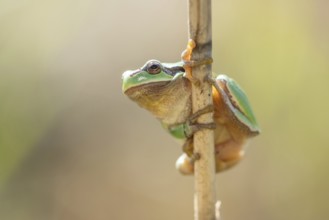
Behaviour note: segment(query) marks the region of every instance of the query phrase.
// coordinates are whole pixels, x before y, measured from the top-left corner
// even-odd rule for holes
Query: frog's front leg
[[[194,133],[202,129],[214,129],[216,128],[216,124],[214,123],[198,123],[197,120],[199,117],[205,114],[210,113],[214,111],[214,107],[213,105],[209,105],[202,109],[201,109],[189,116],[185,126],[185,134],[187,138],[188,138],[192,137]]]
[[[211,113],[214,109],[212,105],[210,105],[196,112],[189,116],[186,122],[181,124],[168,126],[167,128],[171,134],[175,137],[180,139],[184,138],[185,140],[184,145],[183,143],[182,149],[184,153],[176,162],[176,166],[179,171],[184,174],[189,174],[193,173],[194,166],[194,162],[200,158],[199,154],[194,152],[193,143],[193,135],[198,131],[204,129],[216,129],[216,123],[197,123],[197,119],[204,114]]]
[[[217,124],[213,123],[198,123],[197,120],[199,117],[205,114],[213,112],[214,108],[213,105],[210,105],[194,113],[187,118],[186,122],[178,124],[171,125],[167,125],[163,124],[163,127],[169,131],[171,135],[179,139],[188,139],[193,137],[194,133],[202,129],[215,129]]]
[[[210,105],[196,112],[190,116],[188,121],[185,124],[185,132],[186,139],[184,143],[182,148],[184,153],[177,159],[176,164],[176,169],[180,171],[181,173],[186,175],[190,175],[194,173],[194,163],[195,161],[200,159],[200,154],[195,152],[194,153],[193,140],[193,134],[198,131],[204,129],[216,129],[216,124],[214,123],[198,123],[196,122],[199,117],[204,114],[208,113],[213,112],[213,107],[214,106]]]

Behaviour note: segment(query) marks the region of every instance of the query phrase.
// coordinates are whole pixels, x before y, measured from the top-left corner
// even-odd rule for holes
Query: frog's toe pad
[[[188,157],[188,155],[184,153],[177,159],[176,164],[176,168],[181,174],[186,175],[193,175],[194,171],[194,160]]]

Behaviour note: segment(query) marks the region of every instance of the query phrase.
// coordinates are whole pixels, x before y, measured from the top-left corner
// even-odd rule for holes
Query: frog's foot
[[[193,50],[196,46],[196,42],[192,39],[189,39],[186,49],[183,51],[181,57],[184,63],[183,67],[185,70],[185,77],[190,80],[193,84],[198,85],[200,82],[192,77],[192,70],[191,70],[193,67],[211,64],[213,61],[214,60],[210,57],[207,57],[203,59],[199,60],[192,60],[192,54]]]
[[[201,60],[184,60],[183,59],[184,63],[183,67],[186,68],[184,67],[189,67],[191,68],[204,65],[208,65],[212,63],[213,63],[213,61],[212,57],[207,57]]]
[[[193,146],[193,137],[189,137],[191,138],[187,138],[182,148],[183,148],[183,152],[188,156],[191,163],[193,163],[197,160],[200,159],[200,154],[198,153],[194,153]]]
[[[214,60],[210,57],[205,58],[201,60],[191,60],[193,50],[196,46],[196,44],[194,40],[193,39],[189,39],[186,49],[183,51],[181,57],[184,63],[184,67],[190,68],[198,66],[211,64],[213,61]]]
[[[186,140],[183,146],[183,152],[188,156],[191,163],[193,163],[197,160],[201,158],[199,153],[195,153],[193,147],[193,134],[202,129],[212,129],[212,130],[216,128],[216,124],[214,123],[198,123],[196,122],[197,120],[201,115],[213,112],[214,108],[213,105],[209,105],[204,108],[196,112],[190,116],[185,124],[184,128],[184,132],[186,137]]]
[[[184,153],[177,159],[176,164],[176,168],[181,174],[186,175],[193,175],[194,171],[194,163],[186,153]]]
[[[200,84],[199,80],[195,79],[192,75],[191,70],[193,67],[205,65],[211,64],[213,61],[214,60],[210,57],[208,57],[201,60],[183,60],[184,62],[183,67],[185,70],[185,77],[190,80],[193,84],[198,86]]]
[[[196,132],[202,129],[212,129],[212,130],[216,128],[216,124],[214,123],[198,123],[196,122],[198,118],[204,114],[205,114],[213,112],[214,109],[213,105],[209,105],[204,108],[199,110],[191,115],[188,119],[185,126],[185,135],[187,138],[191,138],[195,132]]]
[[[196,47],[196,44],[194,40],[193,39],[189,39],[188,42],[186,49],[182,52],[181,57],[184,62],[192,60],[191,59],[193,49]]]

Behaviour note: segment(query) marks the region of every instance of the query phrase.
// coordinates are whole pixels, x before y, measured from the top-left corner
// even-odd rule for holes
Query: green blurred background
[[[44,220],[167,219],[193,219],[193,178],[181,176],[174,168],[175,160],[181,153],[181,148],[161,127],[158,121],[121,94],[121,73],[127,69],[136,69],[152,58],[167,62],[178,61],[187,41],[187,1],[169,0],[122,1],[106,0],[48,0],[1,0],[0,5],[0,220]],[[239,82],[248,94],[262,129],[262,135],[252,141],[243,162],[230,171],[217,175],[217,194],[222,203],[221,212],[223,219],[238,220],[305,219],[327,219],[329,214],[329,173],[328,168],[329,134],[329,0],[267,0],[222,0],[213,2],[213,71],[228,74]]]

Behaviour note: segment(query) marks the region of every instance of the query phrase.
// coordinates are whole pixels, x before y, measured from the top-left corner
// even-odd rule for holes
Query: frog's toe
[[[181,174],[186,175],[193,175],[194,171],[194,160],[192,158],[188,157],[188,155],[184,153],[177,159],[176,164],[176,168]]]

